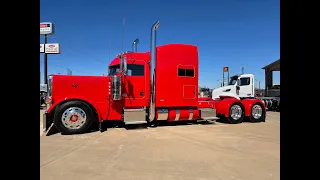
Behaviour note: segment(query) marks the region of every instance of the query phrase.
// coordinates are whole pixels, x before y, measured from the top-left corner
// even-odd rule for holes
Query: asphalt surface
[[[127,130],[123,128],[117,128],[109,129],[103,133],[95,132],[79,135],[66,135],[56,134],[49,136],[40,136],[40,176],[41,180],[111,180],[210,180],[280,180],[280,112],[268,112],[266,122],[260,123],[227,124],[219,123],[203,125],[199,124],[172,126],[161,126],[154,128]],[[40,111],[40,119],[42,111]]]

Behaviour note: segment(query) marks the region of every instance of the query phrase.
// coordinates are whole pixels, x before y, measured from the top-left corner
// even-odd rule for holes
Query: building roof
[[[275,61],[270,64],[263,67],[262,69],[268,70],[271,71],[280,71],[280,59],[279,59]]]

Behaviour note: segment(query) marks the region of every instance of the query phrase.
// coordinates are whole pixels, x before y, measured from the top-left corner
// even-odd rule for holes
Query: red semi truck
[[[109,76],[79,76],[53,75],[49,78],[48,89],[48,96],[46,100],[48,107],[44,115],[44,131],[47,131],[50,125],[54,124],[59,131],[66,134],[85,133],[93,123],[98,122],[100,131],[102,122],[107,121],[120,121],[126,124],[142,124],[144,123],[152,125],[161,121],[191,121],[206,120],[218,118],[224,118],[231,124],[241,123],[246,116],[253,122],[260,122],[265,121],[266,109],[262,101],[257,99],[250,99],[240,100],[232,97],[222,96],[218,99],[202,98],[198,98],[198,49],[196,46],[184,44],[169,44],[161,46],[156,46],[156,32],[159,25],[159,20],[153,24],[151,31],[151,49],[147,52],[126,52],[118,54],[109,66]]]

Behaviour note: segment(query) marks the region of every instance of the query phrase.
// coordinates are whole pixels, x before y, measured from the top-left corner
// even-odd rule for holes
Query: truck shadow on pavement
[[[201,125],[212,125],[225,124],[229,124],[226,120],[220,119],[219,120],[213,121],[200,121],[196,122],[190,121],[181,121],[167,122],[165,121],[159,122],[152,124],[142,124],[126,125],[122,122],[116,121],[105,121],[102,123],[101,130],[99,130],[99,126],[98,123],[96,123],[92,124],[88,131],[82,134],[94,133],[99,131],[104,132],[109,130],[107,129],[122,128],[132,131],[133,130],[138,130],[154,128],[158,127],[175,126],[180,126]],[[69,135],[59,132],[53,124],[52,126],[47,132],[45,136],[49,136],[60,133],[62,135]],[[249,119],[245,118],[242,123],[251,123]]]
[[[215,122],[213,121],[207,121],[195,122],[183,121],[171,122],[167,122],[165,121],[156,123],[148,124],[136,124],[126,125],[122,122],[116,121],[106,121],[102,123],[102,131],[106,131],[111,128],[123,128],[127,130],[136,130],[147,129],[156,127],[175,126],[182,126],[193,125],[197,124],[206,125],[215,124]],[[98,126],[93,125],[91,132],[94,131],[99,131]]]
[[[88,131],[81,134],[86,134],[95,132],[99,131],[104,132],[109,130],[107,129],[116,128],[123,128],[127,130],[137,130],[153,128],[159,127],[174,126],[182,126],[197,125],[195,124],[202,125],[216,125],[216,121],[204,121],[194,122],[186,121],[168,122],[164,121],[153,124],[140,124],[130,125],[126,125],[122,122],[116,121],[106,121],[102,123],[101,130],[99,130],[99,127],[98,123],[96,123],[92,124]],[[45,134],[45,136],[50,136],[55,134],[68,135],[63,133],[59,132],[56,127],[52,124],[48,131]]]
[[[159,122],[151,124],[135,125],[127,125],[123,127],[127,130],[138,130],[152,128],[160,127],[173,126],[186,126],[199,124],[200,125],[213,125],[217,124],[213,121],[202,121],[198,122],[184,121],[179,121],[173,122],[161,121],[163,122]]]

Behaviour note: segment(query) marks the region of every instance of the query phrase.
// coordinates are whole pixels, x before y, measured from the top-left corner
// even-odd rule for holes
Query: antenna
[[[242,71],[241,71],[243,75],[244,73],[244,65],[242,65]]]
[[[110,57],[111,51],[111,40],[110,38],[109,45],[109,55],[108,53],[109,58],[108,58],[111,63],[111,55]]]
[[[124,32],[125,28],[125,16],[123,20],[122,34],[122,52],[124,52],[124,34],[125,30]]]

